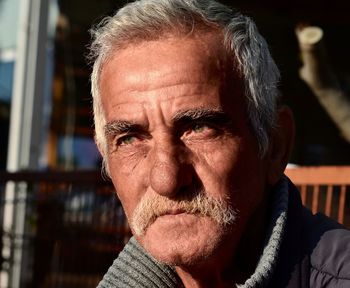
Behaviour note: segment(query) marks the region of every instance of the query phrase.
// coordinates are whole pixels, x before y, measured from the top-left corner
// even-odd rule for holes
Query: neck
[[[224,254],[219,252],[215,257],[211,257],[209,260],[207,259],[201,263],[194,263],[193,265],[181,266],[175,266],[176,271],[182,282],[185,287],[197,288],[212,287],[232,287],[234,281],[230,273],[233,269],[233,265],[232,258],[229,253]],[[233,247],[228,247],[225,245],[227,249],[226,251],[231,251]]]

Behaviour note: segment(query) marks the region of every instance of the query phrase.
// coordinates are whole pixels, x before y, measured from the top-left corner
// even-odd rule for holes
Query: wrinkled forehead
[[[122,49],[115,51],[112,56],[103,66],[101,76],[101,95],[118,95],[124,92],[118,89],[119,86],[128,91],[126,84],[132,87],[133,90],[151,89],[154,83],[158,83],[159,76],[166,77],[170,77],[174,85],[186,78],[186,82],[190,77],[193,82],[205,81],[209,84],[215,84],[219,83],[222,89],[228,89],[233,83],[236,89],[242,82],[236,69],[233,69],[233,61],[231,56],[227,52],[223,44],[223,38],[221,34],[216,31],[207,31],[204,33],[193,33],[190,35],[178,35],[168,34],[157,40],[151,40],[132,43]],[[107,87],[112,87],[115,91],[106,91]],[[111,78],[115,83],[111,85]]]

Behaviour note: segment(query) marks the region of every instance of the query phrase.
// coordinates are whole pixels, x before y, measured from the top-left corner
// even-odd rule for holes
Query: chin
[[[136,237],[139,242],[145,249],[149,253],[159,262],[174,266],[193,266],[206,261],[210,258],[215,256],[222,245],[222,241],[226,238],[228,229],[218,224],[210,218],[191,215],[181,215],[175,219],[170,218],[158,219],[148,227],[144,235]]]

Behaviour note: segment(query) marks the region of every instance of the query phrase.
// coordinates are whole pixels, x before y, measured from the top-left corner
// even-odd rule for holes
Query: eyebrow
[[[227,127],[231,126],[233,122],[232,121],[231,117],[221,109],[199,108],[195,108],[197,109],[192,109],[181,111],[175,114],[175,115],[172,120],[174,125],[175,126],[182,125],[180,124],[195,121],[207,121],[220,125]]]
[[[128,121],[124,120],[114,120],[114,121],[107,123],[104,127],[104,132],[106,137],[109,137],[118,135],[126,133],[133,131],[143,131],[147,128],[142,125]]]

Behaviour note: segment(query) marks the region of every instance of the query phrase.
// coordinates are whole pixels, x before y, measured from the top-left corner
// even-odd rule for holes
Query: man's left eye
[[[209,125],[206,123],[193,123],[193,124],[189,126],[184,134],[184,136],[189,138],[190,139],[201,139],[207,137],[212,137],[216,135],[217,133],[216,129],[210,125]]]
[[[210,129],[209,126],[203,123],[198,123],[200,124],[196,124],[190,129],[194,132],[197,133],[201,133],[208,129]]]

